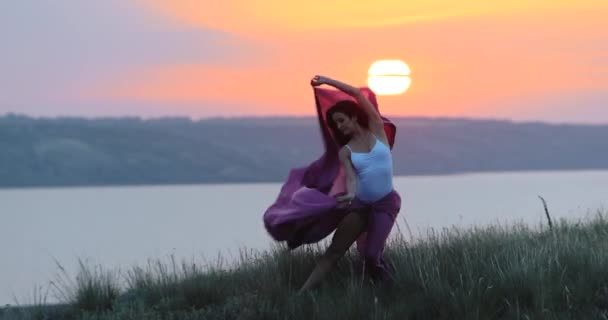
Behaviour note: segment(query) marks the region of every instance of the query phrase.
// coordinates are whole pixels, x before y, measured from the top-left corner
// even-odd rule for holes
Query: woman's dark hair
[[[359,125],[364,128],[369,128],[369,120],[367,114],[360,108],[356,102],[348,100],[343,100],[338,102],[328,109],[326,116],[326,120],[329,128],[330,128],[332,135],[336,141],[340,146],[346,145],[350,139],[350,136],[345,136],[342,132],[338,130],[337,125],[332,117],[336,113],[342,113],[351,118],[356,117]]]

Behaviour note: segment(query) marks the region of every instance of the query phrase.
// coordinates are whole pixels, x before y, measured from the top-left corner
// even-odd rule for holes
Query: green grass
[[[608,319],[608,224],[601,213],[594,218],[581,222],[557,221],[552,230],[545,227],[533,228],[523,225],[460,229],[446,229],[429,234],[424,240],[409,244],[403,237],[398,237],[387,247],[386,256],[396,267],[396,282],[392,285],[375,285],[360,277],[358,257],[352,249],[320,287],[308,294],[297,295],[296,291],[310,273],[323,248],[316,246],[303,247],[291,252],[281,247],[262,252],[243,251],[238,262],[228,266],[219,260],[213,265],[198,265],[191,262],[153,261],[142,267],[135,267],[123,273],[91,267],[80,261],[80,272],[74,281],[65,274],[62,281],[55,281],[55,290],[67,305],[51,314],[40,304],[27,311],[17,310],[0,311],[5,319],[41,319],[50,318],[73,319],[354,319]]]

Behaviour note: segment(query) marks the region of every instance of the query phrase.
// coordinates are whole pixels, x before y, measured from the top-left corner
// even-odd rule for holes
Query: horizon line
[[[202,117],[196,117],[185,115],[170,115],[152,116],[130,115],[97,116],[71,115],[37,116],[23,113],[11,112],[0,113],[0,119],[13,117],[40,120],[77,119],[88,120],[135,119],[145,121],[150,121],[167,119],[182,120],[188,120],[192,122],[201,122],[218,120],[222,121],[239,120],[252,120],[307,119],[316,119],[318,115],[291,115],[287,114],[259,115],[252,114],[248,115],[236,115],[230,116],[222,115]],[[498,117],[494,118],[466,116],[438,116],[416,115],[395,115],[383,114],[382,116],[392,120],[438,120],[461,121],[477,121],[500,122],[519,124],[531,124],[570,125],[597,126],[608,126],[608,122],[602,123],[572,122],[541,120],[518,120],[510,118],[502,118]]]

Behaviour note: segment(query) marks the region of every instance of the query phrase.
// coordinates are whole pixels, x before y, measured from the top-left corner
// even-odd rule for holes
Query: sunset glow
[[[31,20],[32,6],[20,1],[2,3],[3,12],[12,12],[0,34],[11,45],[3,49],[0,78],[0,112],[21,112],[38,115],[69,114],[109,115],[128,114],[149,116],[180,115],[195,117],[249,115],[253,116],[284,115],[310,116],[315,112],[308,81],[314,74],[321,74],[357,86],[368,86],[379,95],[383,113],[400,116],[449,116],[567,121],[574,118],[589,121],[608,121],[608,110],[599,107],[608,104],[608,58],[605,46],[608,40],[608,1],[590,0],[516,0],[505,2],[470,0],[457,1],[433,0],[419,2],[395,0],[366,1],[352,0],[289,2],[274,0],[237,0],[215,1],[186,0],[84,1],[59,0],[38,3],[36,22]],[[370,64],[380,59],[401,60],[410,66],[389,65],[379,72]]]
[[[377,95],[398,95],[403,93],[410,87],[412,79],[409,76],[411,72],[409,66],[401,60],[378,60],[371,65],[368,71],[368,85]]]
[[[575,2],[567,0],[538,0],[534,1],[524,0],[515,0],[499,2],[475,0],[452,1],[448,0],[409,1],[397,0],[387,0],[375,1],[371,6],[368,1],[358,0],[315,0],[286,2],[282,0],[228,0],[215,2],[195,0],[137,0],[187,24],[216,28],[233,32],[246,32],[252,34],[290,32],[308,30],[323,30],[337,28],[362,28],[396,26],[407,24],[424,23],[462,17],[473,17],[508,14],[512,15],[523,12],[546,11],[566,11],[579,8],[608,8],[608,4],[600,0],[580,0]]]

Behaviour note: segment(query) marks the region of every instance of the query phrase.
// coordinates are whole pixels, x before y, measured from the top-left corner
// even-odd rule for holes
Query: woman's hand
[[[355,195],[351,193],[349,193],[336,197],[336,199],[338,204],[337,205],[338,208],[345,208],[351,205],[353,200],[355,197]]]
[[[326,84],[326,77],[324,77],[319,75],[315,75],[311,80],[311,85],[314,86],[319,86],[323,84]]]

